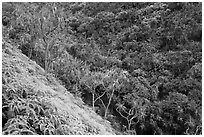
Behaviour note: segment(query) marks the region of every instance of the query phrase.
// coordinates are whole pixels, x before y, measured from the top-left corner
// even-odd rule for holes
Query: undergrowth
[[[36,135],[34,134],[43,135],[52,135],[67,134],[71,134],[67,122],[66,117],[58,114],[57,109],[52,106],[51,105],[47,100],[46,102],[46,96],[42,92],[38,91],[40,93],[34,93],[32,90],[22,86],[16,81],[13,78],[15,74],[9,67],[7,69],[3,69],[2,76],[2,104],[2,118],[3,134],[6,135]]]

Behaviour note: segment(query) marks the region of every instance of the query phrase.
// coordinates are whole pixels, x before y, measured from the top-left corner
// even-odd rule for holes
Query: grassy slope
[[[59,114],[68,117],[69,128],[73,134],[115,134],[113,130],[110,125],[110,123],[104,120],[93,111],[89,107],[84,105],[84,104],[80,99],[76,98],[65,89],[56,79],[51,76],[45,76],[45,71],[38,65],[33,61],[28,58],[10,44],[6,43],[3,47],[2,56],[2,67],[3,71],[9,69],[12,74],[12,79],[18,83],[13,86],[20,86],[26,89],[32,89],[31,91],[39,95],[43,94],[46,99],[52,106],[52,107],[56,108]]]

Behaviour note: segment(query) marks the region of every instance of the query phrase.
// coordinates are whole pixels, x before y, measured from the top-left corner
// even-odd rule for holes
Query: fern
[[[42,98],[31,92],[28,92],[28,90],[25,90],[21,87],[17,87],[13,90],[13,86],[9,85],[10,86],[5,86],[4,85],[5,89],[2,95],[4,100],[2,108],[4,109],[8,109],[8,111],[4,112],[3,115],[5,119],[8,118],[8,119],[3,129],[3,134],[14,134],[23,135],[23,134],[27,135],[40,134],[48,134],[53,135],[59,133],[55,130],[63,123],[65,123],[66,119],[62,116],[58,116],[56,108],[52,108],[50,103],[49,105],[49,103],[45,101],[47,99]],[[21,95],[25,93],[26,91],[26,97]],[[13,91],[11,92],[4,92],[6,91]],[[64,130],[61,132],[65,132]]]
[[[24,129],[20,130],[20,133],[18,134],[23,135],[36,135],[36,133],[30,130]]]

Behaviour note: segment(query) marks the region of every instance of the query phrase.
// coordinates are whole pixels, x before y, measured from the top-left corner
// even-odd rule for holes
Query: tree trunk
[[[92,107],[95,112],[95,107],[94,106],[95,102],[94,97],[94,93],[92,93]]]
[[[128,130],[131,130],[131,121],[128,121]]]
[[[31,60],[32,54],[32,46],[34,45],[30,45],[29,49],[30,48],[29,53],[29,57]]]
[[[32,56],[32,53],[35,46],[36,37],[35,36],[31,36],[30,46],[29,49],[30,47],[29,52],[29,57],[31,60]]]
[[[105,112],[104,118],[106,119],[107,117],[108,108],[109,108],[112,98],[114,94],[114,90],[113,90],[109,99],[108,105],[107,106]]]
[[[45,67],[45,71],[47,74],[48,70],[48,57],[49,47],[49,43],[46,42],[45,38],[43,38],[45,45],[45,65],[44,63]]]
[[[46,46],[45,57],[45,68],[46,74],[48,71],[48,51],[47,47],[49,46]]]

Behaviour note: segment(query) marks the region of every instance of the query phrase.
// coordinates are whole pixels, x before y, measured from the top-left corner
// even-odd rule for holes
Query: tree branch
[[[105,95],[106,91],[101,95],[99,96],[95,99],[95,102],[104,95]]]

